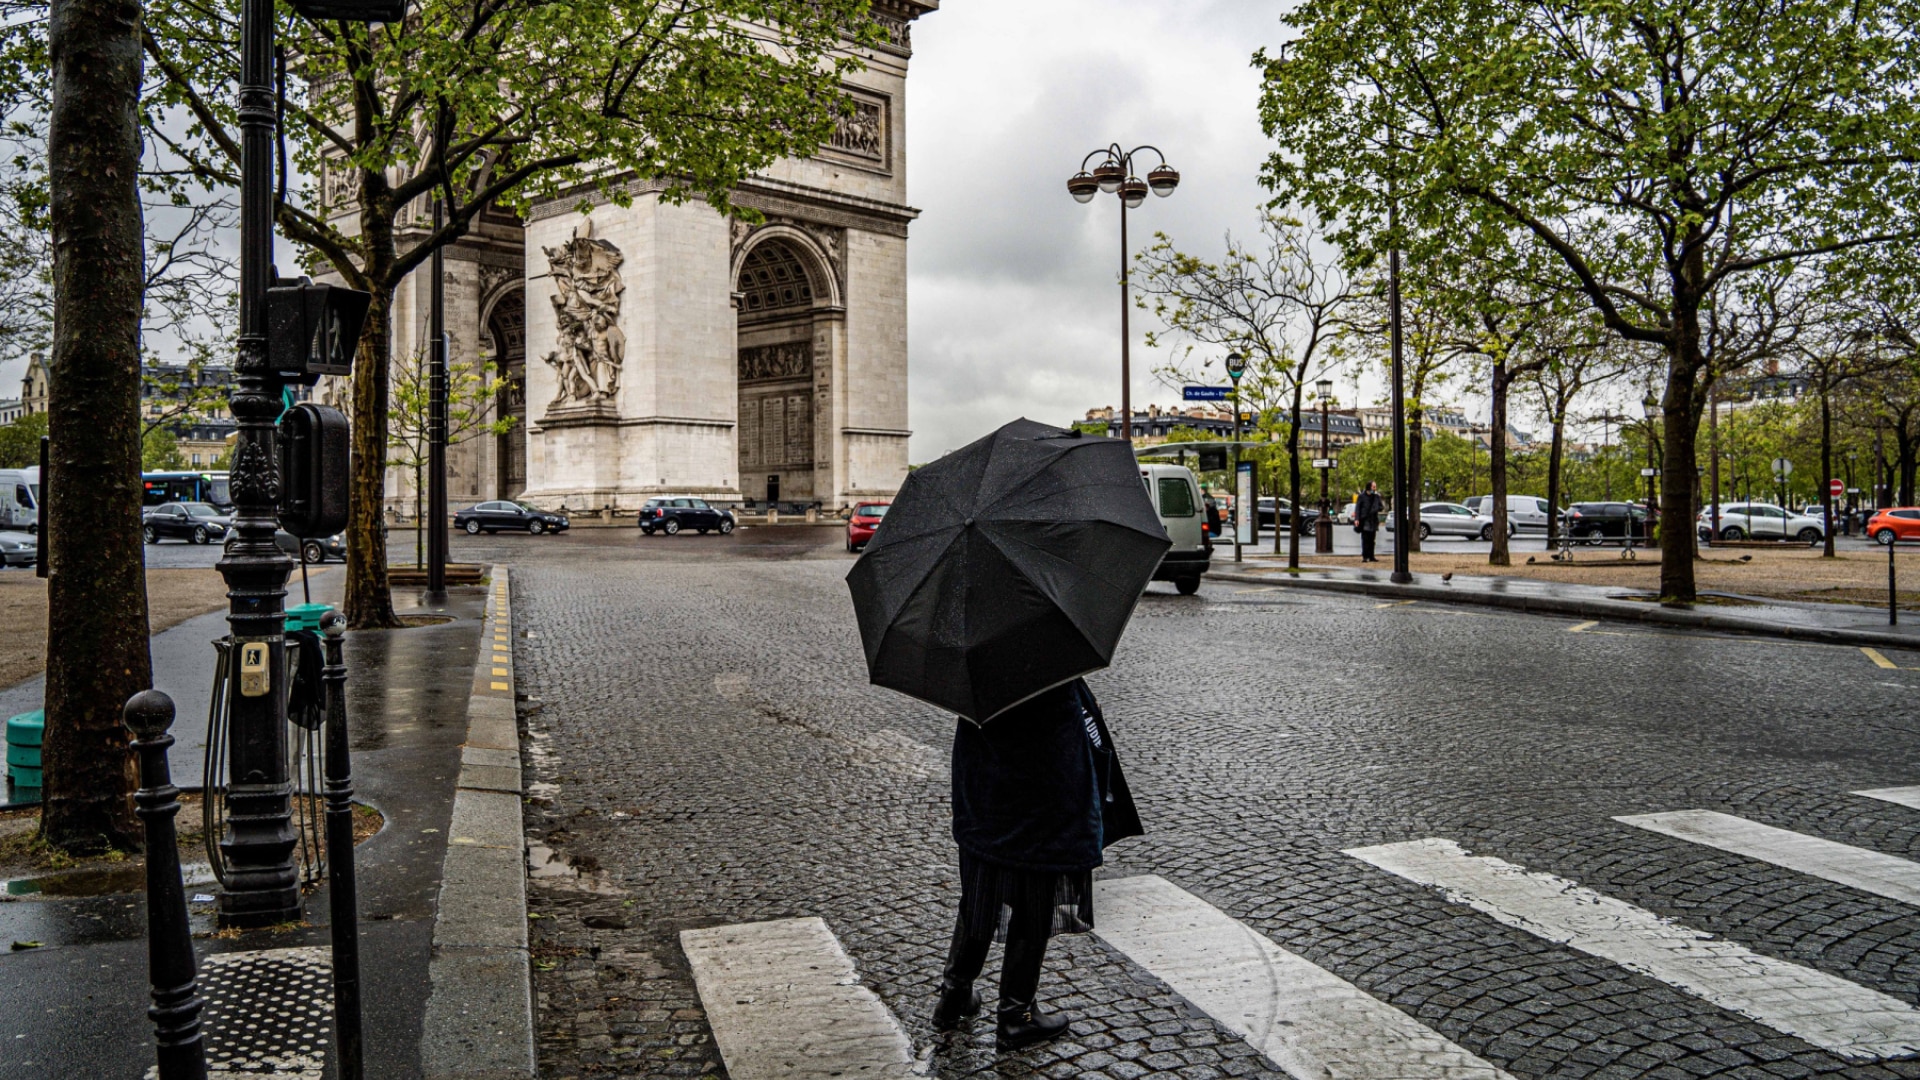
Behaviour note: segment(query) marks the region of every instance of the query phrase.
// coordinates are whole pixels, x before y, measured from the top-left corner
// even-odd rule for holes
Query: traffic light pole
[[[448,551],[447,504],[448,345],[445,324],[443,247],[435,246],[430,261],[430,330],[428,444],[428,487],[427,510],[420,525],[427,530],[428,600],[445,600]],[[437,196],[433,203],[433,226],[436,233],[442,228],[444,208]]]
[[[241,142],[240,332],[230,408],[238,427],[229,487],[235,506],[234,538],[217,565],[230,597],[229,621],[237,670],[230,703],[227,791],[229,828],[220,845],[229,872],[219,899],[219,922],[224,927],[253,928],[298,920],[301,900],[292,859],[296,838],[292,828],[286,740],[284,601],[292,563],[274,541],[279,484],[273,429],[282,409],[282,380],[268,359],[267,294],[272,273],[273,147],[277,119],[271,70],[274,0],[241,0],[242,55],[238,107]]]

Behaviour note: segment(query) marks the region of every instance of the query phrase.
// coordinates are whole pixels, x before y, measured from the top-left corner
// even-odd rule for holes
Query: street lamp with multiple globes
[[[1120,202],[1122,321],[1122,351],[1121,437],[1131,443],[1130,366],[1130,332],[1129,328],[1130,286],[1127,228],[1127,211],[1141,207],[1149,191],[1161,198],[1170,195],[1179,184],[1180,174],[1169,165],[1160,150],[1147,144],[1125,152],[1117,143],[1085,155],[1079,171],[1067,180],[1068,191],[1081,204],[1089,203],[1100,193],[1115,194]],[[1151,150],[1160,161],[1143,180],[1134,172],[1134,155]],[[1103,159],[1090,172],[1087,167],[1097,156]]]
[[[1234,550],[1236,563],[1242,562],[1241,521],[1250,508],[1243,505],[1239,483],[1241,453],[1240,440],[1241,430],[1239,384],[1246,370],[1246,359],[1240,352],[1230,352],[1225,359],[1225,369],[1232,383],[1233,435],[1232,477],[1234,500]],[[1257,505],[1252,508],[1257,529]]]

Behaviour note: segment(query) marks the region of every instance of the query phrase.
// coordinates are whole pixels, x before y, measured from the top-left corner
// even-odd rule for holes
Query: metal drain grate
[[[215,954],[200,964],[200,987],[208,1003],[203,1013],[209,1072],[216,1075],[282,1077],[291,1080],[321,1080],[332,1038],[330,953],[324,946]],[[157,1068],[148,1069],[147,1080],[157,1080]]]

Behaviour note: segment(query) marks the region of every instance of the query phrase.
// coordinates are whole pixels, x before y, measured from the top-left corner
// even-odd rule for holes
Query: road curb
[[[516,720],[511,631],[511,596],[507,569],[494,565],[468,706],[468,730],[454,803],[435,921],[429,972],[430,987],[421,1046],[422,1073],[430,1080],[519,1080],[536,1076],[533,1011],[527,927],[519,745]]]
[[[1920,650],[1920,637],[1835,627],[1806,627],[1665,607],[1651,603],[1581,599],[1457,589],[1445,585],[1407,584],[1276,574],[1271,576],[1212,572],[1206,579],[1317,591],[1488,606],[1529,613],[1637,622],[1691,629],[1740,633],[1827,644]]]

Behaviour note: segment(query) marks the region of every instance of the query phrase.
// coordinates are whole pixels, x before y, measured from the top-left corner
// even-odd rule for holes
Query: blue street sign
[[[1231,393],[1230,387],[1185,386],[1183,392],[1185,401],[1220,401],[1229,400]]]

